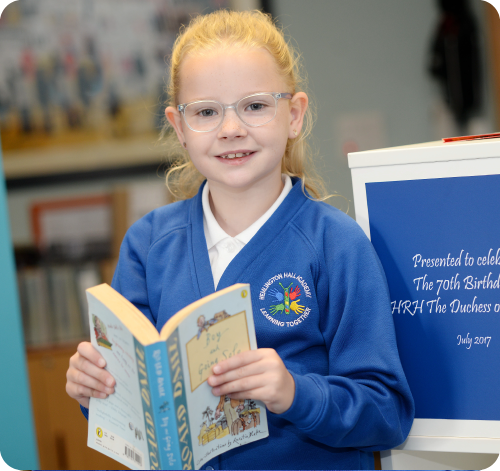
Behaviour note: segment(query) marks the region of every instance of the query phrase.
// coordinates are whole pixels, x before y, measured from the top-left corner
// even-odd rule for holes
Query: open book
[[[116,380],[115,393],[104,399],[90,398],[88,446],[133,469],[198,469],[209,460],[226,451],[268,436],[267,418],[264,404],[251,400],[235,400],[225,396],[215,398],[206,380],[212,373],[213,365],[240,352],[257,348],[249,284],[237,284],[198,300],[175,314],[164,326],[159,334],[149,320],[132,304],[107,284],[102,284],[87,290],[92,345],[105,357],[108,370]]]

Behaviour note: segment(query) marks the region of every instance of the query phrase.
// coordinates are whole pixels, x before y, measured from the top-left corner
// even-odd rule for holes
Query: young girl
[[[203,296],[238,282],[250,282],[259,349],[240,354],[216,365],[209,380],[214,395],[264,401],[269,411],[269,437],[223,454],[209,462],[206,469],[373,469],[373,451],[394,447],[404,441],[410,429],[414,411],[412,399],[398,356],[385,277],[372,247],[356,223],[345,214],[318,200],[322,186],[304,169],[308,151],[304,140],[311,126],[307,94],[303,91],[297,57],[268,16],[258,12],[239,13],[220,11],[194,19],[176,41],[172,55],[167,118],[184,152],[185,161],[169,174],[169,186],[180,201],[152,212],[131,227],[123,242],[112,286],[133,302],[159,330],[174,313]],[[87,343],[80,344],[67,372],[67,393],[81,403],[85,414],[90,397],[105,397],[113,392],[114,380],[104,368],[104,359]]]

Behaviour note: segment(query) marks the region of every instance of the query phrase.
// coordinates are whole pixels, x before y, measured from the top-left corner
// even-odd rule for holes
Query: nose
[[[245,127],[241,120],[237,114],[235,108],[227,108],[225,112],[224,118],[219,129],[218,138],[233,138],[242,137],[246,136],[247,132]]]

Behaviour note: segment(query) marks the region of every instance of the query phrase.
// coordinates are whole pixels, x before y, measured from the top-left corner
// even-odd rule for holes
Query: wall
[[[273,12],[299,47],[309,78],[311,90],[317,101],[317,120],[313,134],[321,161],[320,168],[327,181],[329,190],[338,192],[350,201],[349,214],[354,217],[351,180],[346,157],[342,151],[343,144],[352,136],[361,150],[410,144],[435,140],[458,133],[442,102],[437,85],[430,79],[427,70],[430,42],[438,21],[437,0],[311,0],[307,2],[299,0],[273,0]],[[483,115],[471,123],[471,130],[489,132],[495,131],[492,104],[490,99],[486,101]],[[485,24],[483,3],[479,0],[471,1],[480,24],[481,40],[485,43]],[[346,209],[345,201],[338,197],[330,201],[336,206]],[[489,96],[490,85],[487,80],[485,96]],[[354,150],[351,142],[346,147]]]

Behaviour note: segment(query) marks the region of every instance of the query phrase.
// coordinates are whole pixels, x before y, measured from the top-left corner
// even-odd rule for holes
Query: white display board
[[[352,175],[356,219],[375,247],[387,276],[400,355],[416,402],[416,417],[408,439],[398,449],[405,450],[484,453],[498,453],[500,449],[500,157],[500,139],[447,143],[437,142],[349,154],[349,165]]]

